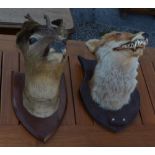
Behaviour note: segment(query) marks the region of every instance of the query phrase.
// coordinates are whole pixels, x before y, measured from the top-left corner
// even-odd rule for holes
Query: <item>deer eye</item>
[[[33,37],[29,39],[29,44],[31,45],[38,41],[38,39]]]
[[[29,40],[28,40],[30,45],[34,44],[36,42],[41,39],[41,36],[37,34],[32,34],[34,35],[30,36]]]

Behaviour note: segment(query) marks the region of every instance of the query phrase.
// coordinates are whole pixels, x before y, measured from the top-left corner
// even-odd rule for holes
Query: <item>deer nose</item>
[[[149,34],[144,32],[142,35],[145,39],[148,39],[149,38]]]

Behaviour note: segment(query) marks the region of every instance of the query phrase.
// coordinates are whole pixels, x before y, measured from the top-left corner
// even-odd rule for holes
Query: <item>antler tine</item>
[[[44,17],[45,21],[46,19],[46,24],[47,28],[51,28],[50,20],[49,16],[45,14]]]
[[[30,21],[34,21],[32,17],[31,17],[29,13],[26,15],[25,14],[25,18],[29,20]]]

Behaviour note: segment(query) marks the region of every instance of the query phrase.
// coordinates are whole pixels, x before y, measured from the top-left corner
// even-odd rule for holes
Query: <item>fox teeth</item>
[[[122,48],[129,48],[136,49],[137,47],[141,47],[142,45],[145,46],[147,44],[148,40],[135,40],[135,41],[128,43],[124,45],[122,45]]]

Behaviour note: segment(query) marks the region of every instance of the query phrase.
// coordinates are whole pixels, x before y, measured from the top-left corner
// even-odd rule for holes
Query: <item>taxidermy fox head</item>
[[[137,83],[136,77],[138,73],[137,70],[139,65],[138,58],[142,55],[145,48],[148,43],[148,34],[143,32],[136,33],[136,34],[125,32],[113,32],[106,34],[100,39],[96,39],[90,40],[86,42],[86,46],[88,47],[91,52],[95,53],[97,60],[97,64],[95,68],[93,76],[90,82],[91,93],[93,100],[97,103],[103,108],[111,110],[118,110],[124,106],[124,105],[129,103],[131,93],[135,90]]]
[[[86,42],[86,44],[90,51],[95,52],[103,52],[103,55],[105,51],[108,52],[112,52],[116,55],[123,55],[127,57],[138,57],[142,55],[145,47],[148,43],[148,34],[143,32],[141,32],[134,34],[126,32],[115,32],[115,31],[104,35],[101,39],[93,39]]]

